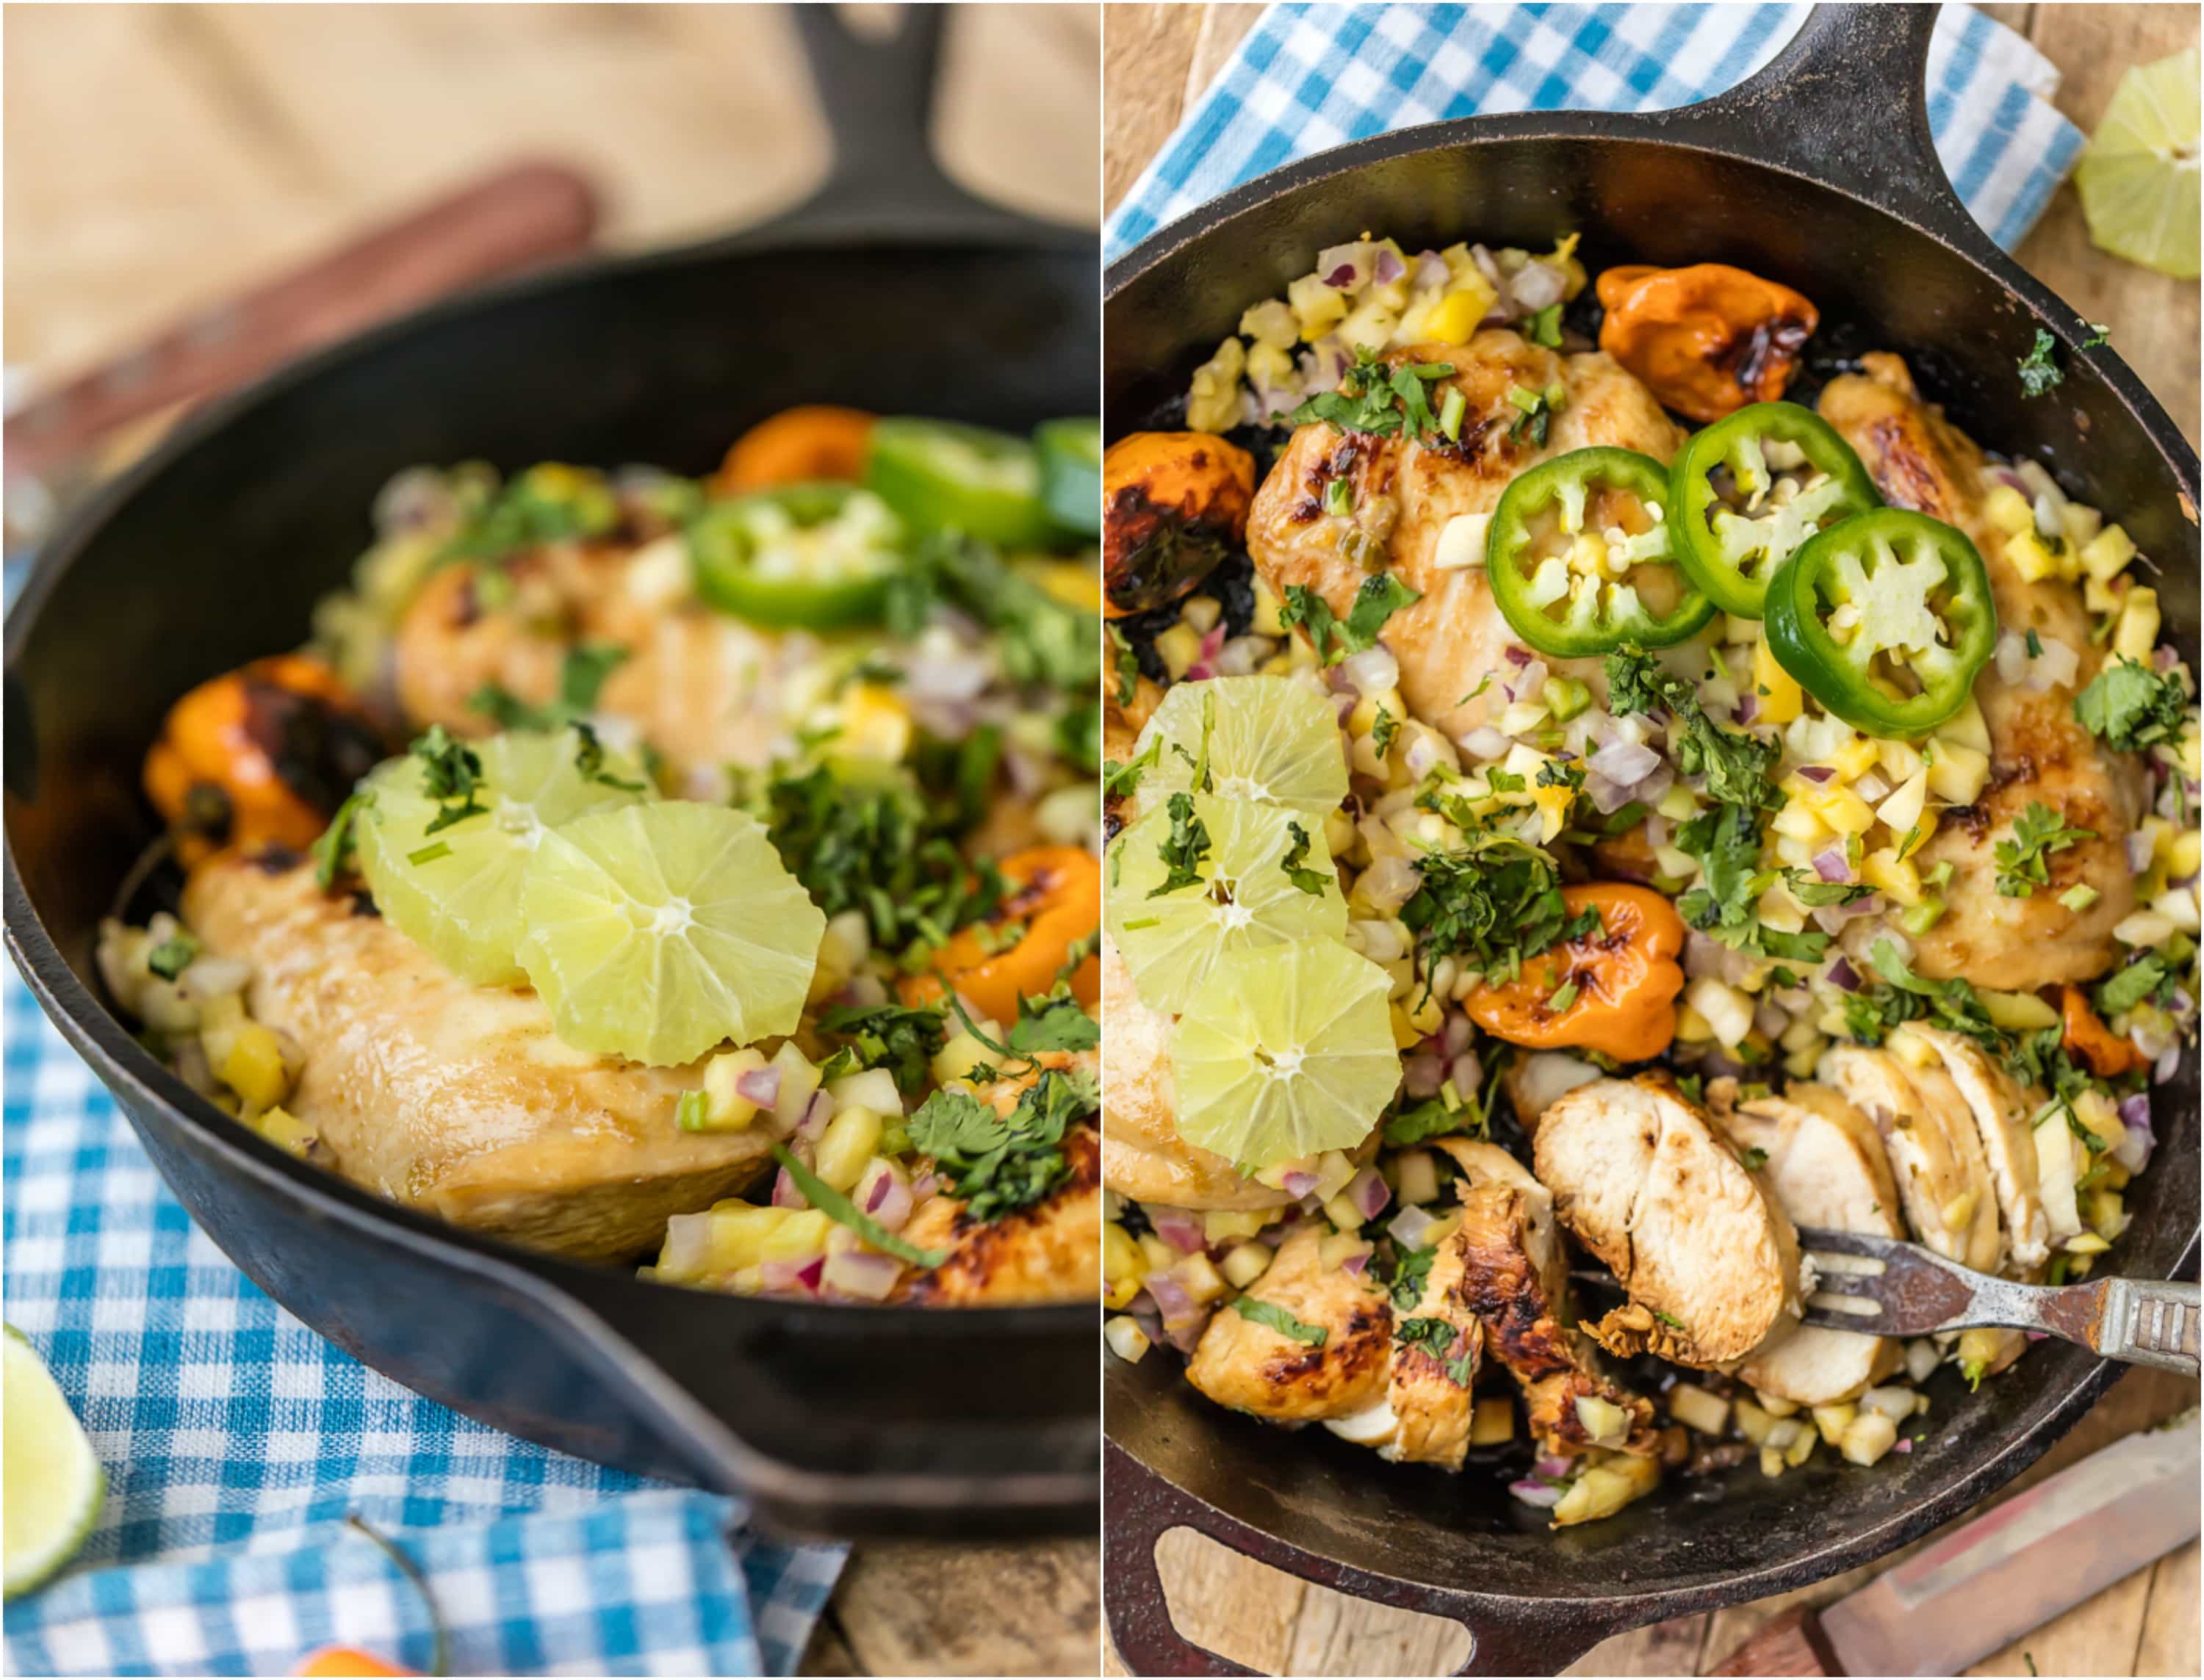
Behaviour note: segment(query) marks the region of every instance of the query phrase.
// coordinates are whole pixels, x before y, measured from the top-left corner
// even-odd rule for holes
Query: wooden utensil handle
[[[5,451],[8,475],[41,474],[83,451],[116,427],[172,405],[234,386],[294,355],[484,279],[580,251],[594,233],[598,210],[593,190],[579,175],[560,164],[532,161],[505,169],[378,228],[276,281],[188,317],[132,352],[29,403],[6,423]]]
[[[1722,1664],[1709,1671],[1713,1676],[1814,1677],[1840,1676],[1844,1672],[1822,1631],[1816,1617],[1810,1608],[1799,1607],[1783,1612],[1762,1628]]]

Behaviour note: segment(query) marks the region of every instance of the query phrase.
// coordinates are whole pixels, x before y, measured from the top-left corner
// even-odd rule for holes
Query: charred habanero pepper
[[[1089,953],[1069,976],[1063,973],[1075,946],[1093,938],[1100,925],[1101,867],[1092,855],[1080,846],[1042,846],[1012,854],[998,866],[1010,889],[988,919],[955,933],[934,955],[930,972],[905,979],[898,986],[905,1003],[913,1006],[940,998],[945,984],[991,1019],[1006,1025],[1018,1020],[1020,998],[1045,997],[1061,977],[1068,979],[1076,1001],[1091,1009],[1099,999],[1099,957]]]
[[[1691,438],[1672,467],[1670,518],[1680,536],[1679,559],[1694,582],[1733,618],[1761,618],[1768,580],[1812,535],[1882,504],[1872,482],[1851,447],[1816,414],[1797,404],[1775,402],[1754,405],[1704,429]]]
[[[1559,658],[1595,657],[1629,642],[1645,648],[1668,647],[1689,638],[1711,619],[1715,603],[1677,569],[1673,528],[1667,516],[1668,472],[1650,456],[1602,446],[1573,452],[1537,465],[1512,480],[1490,518],[1485,559],[1494,600],[1523,642],[1543,654]]]
[[[1572,918],[1591,907],[1599,910],[1601,926],[1579,939],[1565,942],[1522,962],[1518,976],[1504,984],[1479,985],[1465,1000],[1466,1013],[1483,1030],[1507,1042],[1535,1049],[1584,1048],[1628,1062],[1649,1060],[1668,1047],[1677,1026],[1675,1000],[1684,986],[1684,973],[1678,961],[1686,937],[1684,925],[1669,900],[1650,888],[1620,883],[1595,883],[1563,887],[1562,895]]]
[[[1778,664],[1833,714],[1863,731],[1887,740],[1919,737],[1955,714],[1966,702],[1976,674],[1994,650],[2000,628],[1988,578],[1979,553],[1963,532],[1914,511],[1884,507],[1843,522],[1808,540],[1769,583],[1765,600],[1765,640]]]
[[[271,844],[302,851],[314,843],[354,786],[383,756],[382,742],[365,711],[335,672],[320,661],[301,654],[260,659],[193,689],[173,706],[142,769],[145,793],[175,836],[179,857],[188,867],[227,845],[254,851]]]
[[[776,629],[829,630],[878,622],[882,618],[892,577],[904,566],[904,526],[878,498],[851,485],[821,482],[784,485],[709,505],[689,527],[687,539],[698,596],[712,606],[753,624]]]
[[[862,477],[874,417],[861,411],[824,404],[790,407],[747,430],[730,449],[712,483],[715,493],[729,496],[785,484],[825,481],[854,482]]]
[[[1256,478],[1253,458],[1245,451],[1214,435],[1196,432],[1135,432],[1111,444],[1103,456],[1103,567],[1105,613],[1117,618],[1168,604],[1190,592],[1244,539]]]
[[[1600,346],[1644,383],[1665,406],[1702,423],[1716,420],[1751,403],[1777,399],[1786,387],[1804,345],[1818,325],[1818,311],[1808,299],[1790,288],[1728,265],[1709,263],[1670,269],[1632,265],[1607,269],[1597,281],[1597,296],[1606,311],[1600,333]]]
[[[2130,1041],[2117,1035],[2095,1015],[2083,988],[2070,985],[2060,987],[2064,1047],[2082,1058],[2100,1078],[2114,1079],[2142,1067],[2146,1059]]]

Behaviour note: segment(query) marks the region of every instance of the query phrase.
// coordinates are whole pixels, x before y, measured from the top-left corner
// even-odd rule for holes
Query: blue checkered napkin
[[[1811,9],[1808,4],[1669,5],[1271,5],[1109,220],[1104,240],[1111,261],[1158,228],[1239,184],[1289,161],[1354,139],[1413,124],[1487,113],[1561,109],[1644,111],[1694,103],[1731,87],[1772,58]],[[2022,38],[1966,6],[1947,4],[1939,20],[1928,63],[1929,115],[1940,155],[1961,197],[1987,230],[2008,250],[2024,237],[2080,153],[2084,137],[2048,103],[2059,79],[2055,68]]]
[[[0,1002],[4,1010],[4,1313],[48,1361],[108,1471],[108,1504],[79,1564],[44,1591],[5,1606],[6,1670],[12,1674],[284,1673],[317,1644],[355,1643],[419,1670],[430,1659],[425,1608],[380,1551],[343,1522],[357,1513],[424,1564],[453,1636],[456,1673],[790,1673],[842,1564],[840,1548],[779,1548],[748,1534],[741,1503],[655,1484],[522,1442],[456,1416],[368,1370],[283,1312],[229,1263],[169,1195],[113,1102],[11,973]]]

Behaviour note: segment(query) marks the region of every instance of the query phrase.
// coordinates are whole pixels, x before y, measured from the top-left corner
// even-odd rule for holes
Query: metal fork
[[[1912,1337],[1975,1328],[2009,1328],[2039,1332],[2087,1347],[2106,1358],[2198,1375],[2199,1286],[2189,1283],[2108,1276],[2062,1287],[2029,1285],[1967,1269],[1917,1245],[1883,1237],[1802,1227],[1798,1239],[1816,1263],[1816,1289],[1807,1299],[1804,1322],[1822,1328],[1881,1335]]]

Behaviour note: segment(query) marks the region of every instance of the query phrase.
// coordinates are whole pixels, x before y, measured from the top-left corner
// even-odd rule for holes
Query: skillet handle
[[[1155,1554],[1161,1536],[1176,1528],[1192,1529],[1235,1553],[1350,1596],[1455,1621],[1472,1636],[1472,1651],[1455,1675],[1555,1675],[1605,1638],[1633,1624],[1626,1612],[1619,1620],[1606,1605],[1537,1605],[1408,1582],[1319,1558],[1244,1526],[1151,1471],[1116,1440],[1105,1440],[1103,1572],[1111,1588],[1104,1597],[1109,1636],[1121,1661],[1135,1676],[1241,1677],[1258,1672],[1190,1642],[1174,1626]]]
[[[947,175],[934,156],[931,125],[936,104],[945,15],[953,8],[909,3],[894,8],[896,33],[892,39],[865,39],[851,28],[838,5],[815,4],[792,7],[797,28],[832,140],[832,156],[826,181],[813,197],[776,225],[815,228],[880,228],[949,222],[962,229],[975,222],[1015,223],[1016,217],[969,193]]]
[[[1710,100],[1666,114],[1666,134],[1688,142],[1702,131],[1709,145],[1843,190],[1923,227],[1941,240],[1981,251],[1998,249],[1958,198],[1936,152],[1928,116],[1927,69],[1939,5],[1821,3],[1777,56],[1746,81]]]

